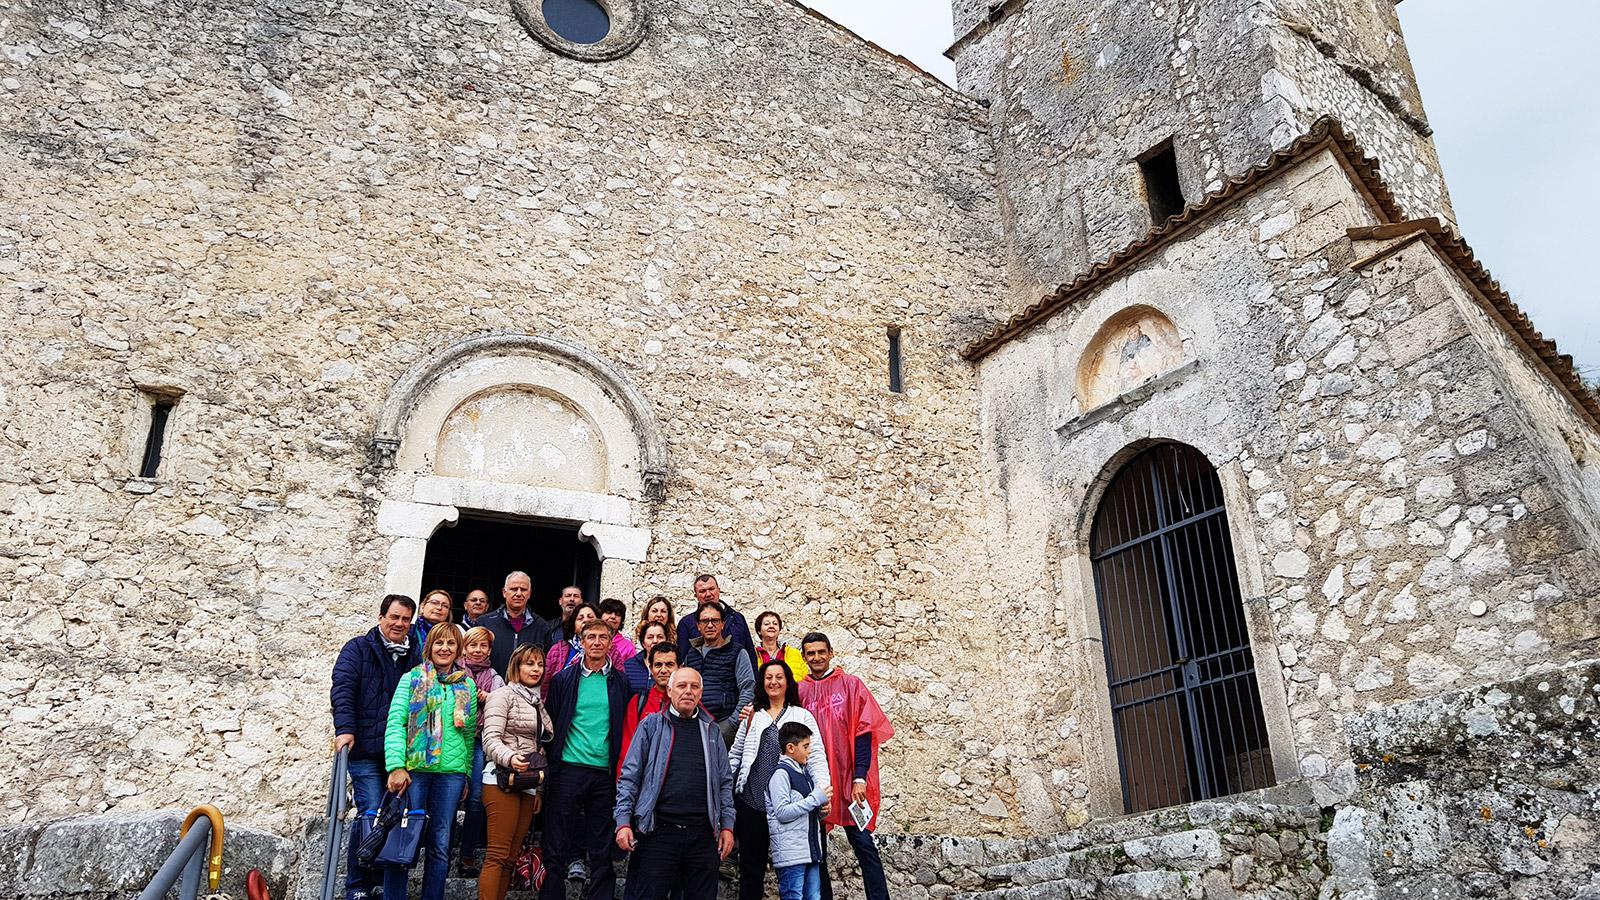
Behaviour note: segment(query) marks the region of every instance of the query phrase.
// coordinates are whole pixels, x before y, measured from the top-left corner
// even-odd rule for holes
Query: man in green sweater
[[[580,639],[582,664],[565,666],[550,682],[545,703],[554,723],[554,735],[546,750],[550,765],[544,802],[543,859],[548,876],[540,892],[541,900],[565,900],[565,882],[561,877],[571,859],[586,853],[590,875],[587,900],[611,900],[615,892],[615,872],[611,858],[612,820],[616,772],[630,690],[625,675],[609,664],[612,630],[602,619],[586,624]]]

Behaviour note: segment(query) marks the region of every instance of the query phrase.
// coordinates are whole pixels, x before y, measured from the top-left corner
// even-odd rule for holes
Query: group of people
[[[862,869],[867,900],[889,900],[873,833],[879,811],[878,750],[894,730],[861,680],[833,667],[833,645],[822,632],[807,632],[797,647],[784,644],[782,618],[770,609],[757,616],[753,633],[743,615],[722,600],[715,576],[699,575],[694,582],[695,609],[677,621],[668,598],[652,598],[632,639],[623,634],[627,605],[611,598],[591,606],[576,586],[561,591],[559,617],[548,621],[530,613],[531,579],[514,571],[504,581],[501,607],[491,611],[487,593],[473,590],[464,600],[460,624],[452,622],[453,597],[434,590],[419,603],[399,594],[382,598],[377,626],[343,646],[334,668],[331,692],[336,752],[346,750],[355,808],[362,814],[378,810],[386,793],[405,795],[407,809],[424,810],[422,900],[443,898],[458,807],[465,811],[459,834],[459,872],[477,876],[479,900],[504,900],[523,841],[538,816],[545,877],[540,900],[563,899],[569,861],[587,858],[588,900],[609,900],[615,892],[616,863],[628,859],[624,896],[638,900],[713,900],[720,866],[736,848],[740,900],[760,900],[770,854],[782,900],[833,900],[824,858],[826,830],[842,826]],[[363,869],[354,842],[349,848],[345,900],[406,900],[408,868]]]

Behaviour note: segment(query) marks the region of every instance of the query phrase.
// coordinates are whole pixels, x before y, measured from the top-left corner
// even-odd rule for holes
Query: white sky
[[[1600,3],[1595,0],[1406,0],[1398,7],[1462,233],[1479,257],[1541,329],[1592,378],[1600,377],[1600,312],[1585,264],[1600,246],[1600,85],[1591,72],[1594,34],[1600,33]],[[944,0],[809,0],[808,5],[953,85],[954,66],[941,55],[952,41],[950,5]]]

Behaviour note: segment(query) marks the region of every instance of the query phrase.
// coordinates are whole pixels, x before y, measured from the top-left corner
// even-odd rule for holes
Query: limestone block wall
[[[1501,334],[1427,243],[1418,243],[1360,268],[1346,229],[1373,219],[1330,150],[1295,165],[1072,303],[980,363],[986,440],[995,474],[989,522],[1009,551],[995,562],[998,578],[1014,577],[1030,619],[1054,621],[1052,651],[1039,657],[1035,677],[1059,691],[1038,765],[1050,771],[1055,800],[1073,817],[1116,814],[1122,807],[1087,543],[1101,486],[1139,449],[1167,439],[1195,446],[1219,469],[1278,781],[1353,773],[1339,718],[1593,655],[1600,584],[1592,551],[1589,429],[1502,345]],[[1075,397],[1079,360],[1102,325],[1133,305],[1153,308],[1174,322],[1191,365],[1110,413],[1081,410]]]
[[[1246,0],[1210,0],[1149,4],[1033,0],[1004,6],[995,23],[962,27],[976,7],[957,2],[956,59],[960,87],[990,103],[1007,245],[1013,255],[1010,287],[1019,309],[1145,235],[1153,225],[1138,160],[1171,139],[1184,199],[1192,205],[1294,141],[1324,114],[1344,120],[1369,152],[1382,158],[1385,176],[1410,216],[1453,216],[1395,15],[1373,3],[1320,0],[1272,5]]]
[[[1307,127],[1322,116],[1335,116],[1369,155],[1379,160],[1383,176],[1406,215],[1412,218],[1434,216],[1453,224],[1454,213],[1431,134],[1410,75],[1410,67],[1397,22],[1380,33],[1391,35],[1399,51],[1398,58],[1369,61],[1354,58],[1314,26],[1290,17],[1291,25],[1273,36],[1278,66],[1263,82],[1263,94],[1270,92],[1291,116],[1287,119]],[[1275,145],[1282,147],[1283,137],[1275,137]]]
[[[1272,64],[1267,29],[1238,24],[1230,1],[1164,4],[1160,16],[1144,5],[1038,1],[1019,5],[991,28],[978,30],[956,47],[957,80],[963,90],[990,103],[1008,248],[1014,259],[1010,282],[1016,304],[1021,307],[1147,233],[1152,223],[1135,157],[1174,137],[1184,195],[1192,201],[1267,156],[1266,131],[1247,120],[1258,103],[1260,77]]]
[[[8,453],[0,471],[0,635],[4,818],[13,822],[216,801],[232,819],[287,834],[320,808],[328,756],[327,672],[338,646],[372,624],[390,542],[374,528],[387,477],[373,466],[372,431],[387,392],[409,365],[468,335],[503,329],[555,335],[603,356],[642,390],[662,423],[671,467],[661,502],[637,507],[653,538],[632,601],[663,592],[686,604],[693,572],[716,571],[739,609],[777,608],[794,627],[830,630],[848,667],[874,686],[902,735],[884,751],[887,827],[960,833],[1003,821],[986,791],[940,779],[947,759],[989,760],[994,748],[963,743],[974,710],[1003,719],[1015,696],[989,638],[1000,596],[986,580],[971,369],[954,354],[995,303],[999,255],[984,120],[973,104],[787,4],[656,3],[643,45],[614,63],[577,63],[533,41],[500,3],[223,3],[204,10],[163,2],[85,7],[39,0],[3,0],[0,37],[0,287],[8,339],[0,350],[0,404]],[[150,397],[177,395],[163,467],[154,480],[135,479]],[[907,391],[888,393],[886,328],[903,330]]]

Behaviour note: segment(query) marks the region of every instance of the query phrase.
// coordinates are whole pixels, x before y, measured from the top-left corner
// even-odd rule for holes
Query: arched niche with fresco
[[[1105,322],[1090,341],[1079,361],[1075,389],[1078,411],[1087,412],[1102,406],[1182,365],[1184,361],[1183,345],[1177,326],[1160,311],[1148,306],[1136,306],[1121,310]]]

